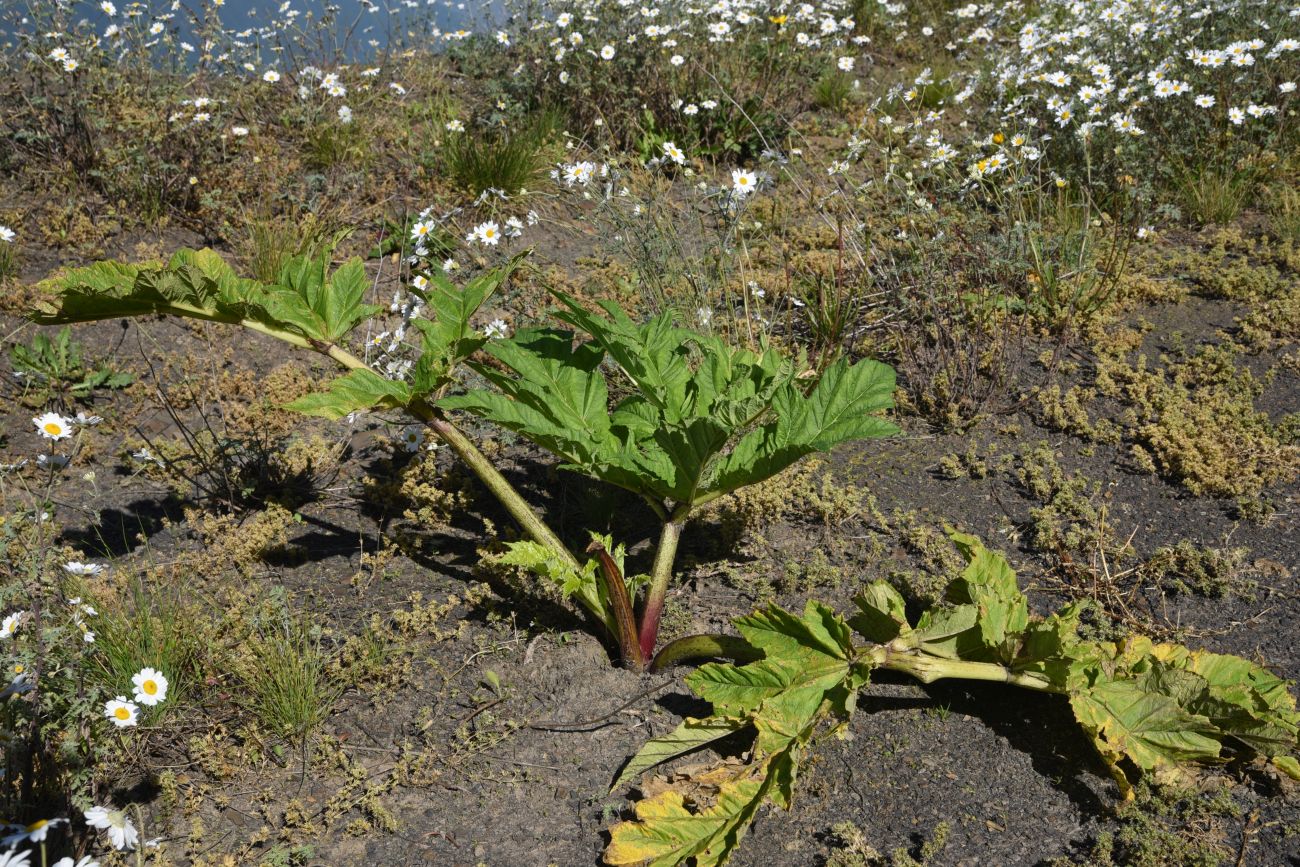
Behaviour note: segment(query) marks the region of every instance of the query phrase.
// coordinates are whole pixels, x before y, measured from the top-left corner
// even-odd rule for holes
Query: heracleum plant
[[[182,250],[166,263],[125,264],[108,261],[68,272],[43,283],[49,294],[32,318],[50,324],[162,313],[236,325],[330,357],[348,371],[323,390],[290,403],[288,408],[333,419],[370,409],[403,410],[421,420],[454,450],[520,524],[531,540],[510,545],[504,559],[556,582],[608,628],[627,666],[647,668],[656,651],[660,620],[681,536],[693,511],[736,489],[768,479],[807,455],[853,440],[888,435],[897,429],[877,414],[892,405],[893,369],[874,361],[834,361],[818,377],[801,358],[791,359],[770,348],[736,349],[715,337],[677,326],[670,311],[638,324],[610,301],[598,312],[559,292],[556,319],[571,328],[525,328],[509,339],[491,340],[474,330],[469,320],[519,261],[484,273],[459,290],[436,268],[419,294],[428,301],[430,315],[411,319],[423,350],[404,380],[386,378],[345,347],[346,336],[381,309],[362,300],[370,284],[359,259],[330,271],[328,256],[296,257],[285,264],[275,284],[240,278],[215,252]],[[645,578],[622,575],[620,548],[607,539],[591,546],[585,561],[574,554],[448,415],[449,411],[466,411],[515,432],[562,458],[563,465],[641,496],[662,524],[651,573]],[[451,394],[459,366],[467,362],[496,387]],[[628,396],[611,407],[609,397],[614,376]],[[483,349],[499,366],[468,361]],[[643,586],[647,590],[637,615],[636,597]]]

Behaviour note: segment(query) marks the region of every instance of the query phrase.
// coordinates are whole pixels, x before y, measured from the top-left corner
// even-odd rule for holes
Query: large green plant
[[[555,316],[579,330],[544,329],[525,330],[511,340],[491,342],[485,349],[508,370],[470,363],[496,386],[442,399],[438,406],[471,412],[522,435],[560,457],[567,466],[638,494],[663,523],[640,624],[613,623],[628,662],[640,668],[654,655],[661,612],[682,530],[694,510],[736,489],[768,479],[801,458],[851,440],[889,435],[897,429],[875,413],[892,405],[894,374],[890,367],[867,359],[854,364],[836,360],[814,382],[805,381],[805,359],[789,360],[771,348],[758,352],[727,346],[721,339],[677,327],[670,312],[642,324],[632,321],[614,302],[603,302],[603,317],[570,297],[556,293],[564,308]],[[611,407],[609,377],[616,377],[630,394]],[[546,565],[519,548],[512,561],[546,570]]]
[[[807,370],[804,358],[789,359],[769,348],[758,352],[730,347],[719,339],[678,327],[668,313],[639,325],[609,301],[597,313],[562,293],[556,318],[577,330],[527,329],[510,339],[489,341],[471,326],[472,316],[514,267],[515,261],[457,288],[436,271],[426,293],[430,316],[412,320],[423,350],[406,381],[383,377],[345,347],[348,334],[380,309],[363,301],[369,284],[359,259],[331,271],[326,257],[291,258],[273,285],[241,278],[215,253],[206,250],[178,252],[170,261],[131,265],[109,262],[71,271],[44,283],[50,293],[32,318],[51,324],[140,315],[167,314],[238,325],[329,356],[348,370],[325,389],[292,402],[288,408],[333,419],[367,409],[405,410],[424,421],[455,450],[520,523],[532,541],[513,544],[502,559],[553,580],[609,628],[629,665],[643,669],[654,654],[662,609],[680,537],[691,512],[722,495],[773,476],[802,457],[849,440],[887,435],[896,428],[875,414],[892,405],[893,369],[874,361],[834,362],[818,377]],[[624,576],[621,547],[599,538],[588,551],[596,556],[581,562],[447,416],[465,410],[523,435],[559,456],[566,466],[641,495],[663,523],[651,573],[646,581]],[[495,388],[449,395],[459,366],[483,349],[509,372],[488,364],[470,362]],[[610,407],[610,376],[630,395]],[[638,623],[633,603],[641,587],[649,585]]]
[[[742,637],[717,646],[709,635],[690,640],[705,655],[735,655],[750,660],[745,664],[707,663],[687,676],[687,684],[714,709],[708,718],[686,719],[675,731],[647,742],[614,783],[616,789],[653,767],[738,732],[751,732],[754,743],[744,763],[722,762],[691,774],[636,805],[636,819],[614,826],[604,860],[609,864],[669,867],[692,860],[699,867],[725,863],[764,801],[788,808],[805,752],[817,739],[848,723],[859,693],[876,669],[900,671],[927,683],[946,678],[1001,683],[1065,696],[1084,734],[1096,748],[1126,798],[1132,795],[1132,773],[1181,773],[1188,762],[1219,762],[1230,756],[1260,757],[1291,777],[1300,779],[1300,764],[1295,757],[1300,716],[1285,681],[1246,659],[1157,642],[1138,634],[1116,642],[1087,640],[1079,636],[1080,602],[1045,617],[1034,617],[1007,561],[972,537],[952,533],[969,566],[948,588],[945,603],[910,620],[901,596],[886,582],[871,583],[855,600],[859,612],[846,620],[826,605],[810,600],[801,616],[773,606],[735,621]]]

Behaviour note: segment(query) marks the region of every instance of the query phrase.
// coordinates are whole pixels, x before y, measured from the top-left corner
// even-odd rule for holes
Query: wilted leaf
[[[673,732],[648,740],[625,767],[611,787],[611,791],[636,778],[649,769],[718,740],[730,736],[745,726],[746,722],[725,718],[712,717],[707,719],[686,718]]]
[[[906,616],[904,599],[891,585],[883,581],[876,581],[869,585],[853,599],[861,612],[847,621],[852,627],[870,641],[881,644],[888,643],[896,638],[910,634],[912,630]]]
[[[637,803],[635,821],[622,822],[611,829],[611,841],[604,854],[605,863],[612,865],[643,865],[647,867],[675,867],[694,857],[697,867],[714,867],[725,862],[742,838],[770,783],[759,766],[733,782],[722,784],[712,805],[702,809],[693,809],[678,790],[671,789]]]

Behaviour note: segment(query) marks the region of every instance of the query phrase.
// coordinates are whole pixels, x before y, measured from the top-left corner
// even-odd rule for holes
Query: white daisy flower
[[[473,243],[475,242],[490,246],[495,246],[499,243],[500,237],[500,226],[494,221],[486,221],[473,228],[466,238],[467,242]]]
[[[757,177],[753,172],[737,169],[732,171],[732,181],[733,191],[739,196],[743,198],[751,193],[756,189],[757,183]]]
[[[139,703],[148,706],[154,706],[166,699],[169,683],[166,677],[160,672],[152,668],[146,667],[133,676],[134,696]]]
[[[139,834],[124,810],[114,810],[107,807],[95,806],[84,812],[85,822],[91,827],[107,831],[113,846],[118,850],[133,849],[139,840]]]
[[[3,844],[12,848],[24,843],[44,843],[47,839],[49,830],[61,824],[68,824],[69,820],[65,818],[57,818],[50,820],[38,820],[26,826],[16,826],[17,832],[8,836],[3,839]]]
[[[65,857],[53,863],[53,867],[100,867],[99,862],[93,859],[92,856],[87,855],[76,861],[69,857]]]
[[[16,850],[4,853],[0,853],[0,867],[30,867],[30,862],[31,852],[27,850],[20,852]]]
[[[117,696],[116,698],[105,703],[104,716],[111,721],[119,728],[131,727],[137,725],[139,709],[137,705],[129,701],[123,696]]]
[[[33,419],[33,423],[41,434],[47,438],[56,441],[66,438],[72,433],[71,421],[55,412],[48,412]]]
[[[0,624],[0,639],[6,639],[11,637],[15,634],[25,618],[27,612],[19,611],[7,615]]]
[[[413,453],[418,451],[423,443],[424,439],[424,434],[423,429],[417,426],[409,426],[403,432],[401,440],[403,445],[407,451]]]

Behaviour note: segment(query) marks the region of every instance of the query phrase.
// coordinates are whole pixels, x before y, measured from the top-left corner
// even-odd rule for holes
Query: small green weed
[[[1289,183],[1277,184],[1272,190],[1268,202],[1268,210],[1271,232],[1277,239],[1300,243],[1300,189]],[[0,249],[0,257],[4,251]],[[0,268],[0,276],[4,273]]]
[[[74,401],[87,401],[96,389],[121,389],[135,381],[131,374],[115,371],[108,364],[96,365],[85,360],[81,343],[72,339],[70,327],[65,327],[52,337],[42,332],[35,334],[29,345],[16,344],[11,347],[9,355],[13,371],[22,378],[26,389],[25,396],[30,404],[42,405],[51,400],[65,406]]]
[[[1185,169],[1176,179],[1176,187],[1186,213],[1193,219],[1202,224],[1226,224],[1236,218],[1250,198],[1256,185],[1257,173],[1254,169],[1202,167]]]
[[[264,283],[273,283],[278,280],[285,265],[292,259],[300,256],[315,259],[330,253],[350,234],[350,230],[339,229],[329,218],[310,212],[293,219],[256,219],[249,225],[244,243],[244,258],[253,277]]]
[[[97,671],[95,676],[108,695],[129,694],[133,676],[147,666],[162,672],[169,678],[168,700],[154,708],[141,708],[147,715],[159,716],[163,709],[176,708],[201,678],[208,644],[207,637],[195,624],[206,622],[196,611],[184,607],[169,597],[148,591],[142,581],[136,579],[132,586],[130,603],[121,608],[104,610],[96,620]]]
[[[825,73],[813,86],[812,101],[819,108],[837,112],[842,111],[847,104],[852,91],[852,80],[850,75],[838,70]]]

